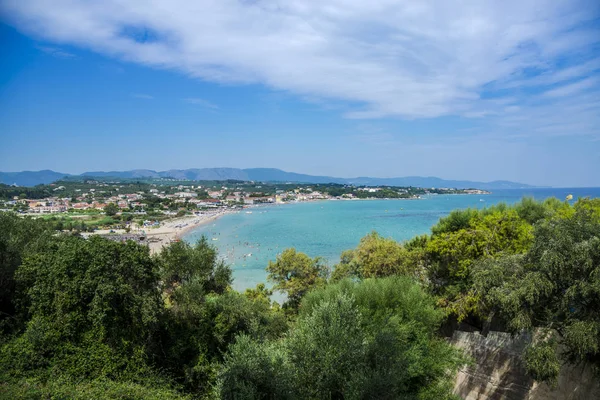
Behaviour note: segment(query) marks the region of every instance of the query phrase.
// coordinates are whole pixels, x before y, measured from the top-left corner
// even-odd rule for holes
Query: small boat
[[[252,214],[252,211],[247,211],[246,214]]]
[[[218,241],[218,238],[215,237],[211,239],[214,241]]]

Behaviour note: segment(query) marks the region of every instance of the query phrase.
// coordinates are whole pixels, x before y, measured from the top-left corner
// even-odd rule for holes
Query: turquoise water
[[[499,190],[490,195],[433,195],[417,200],[326,201],[277,205],[258,207],[223,216],[212,224],[200,227],[188,233],[183,240],[193,242],[206,235],[218,249],[220,254],[234,271],[234,289],[241,290],[266,281],[265,265],[285,248],[293,247],[313,257],[322,256],[331,264],[336,264],[342,251],[356,247],[360,239],[371,231],[376,231],[386,237],[391,237],[400,241],[409,239],[420,234],[429,233],[431,226],[454,209],[473,207],[481,208],[500,202],[513,203],[526,196],[542,199],[553,196],[563,200],[569,193],[576,197],[600,197],[600,188],[579,188],[575,189],[551,189]]]

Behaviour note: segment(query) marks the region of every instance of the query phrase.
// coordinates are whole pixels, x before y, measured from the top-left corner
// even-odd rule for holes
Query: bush
[[[443,312],[435,309],[434,300],[406,276],[380,279],[369,279],[359,283],[346,280],[311,291],[301,303],[297,322],[286,336],[278,341],[253,341],[246,337],[240,337],[226,358],[218,379],[218,394],[225,399],[241,398],[254,399],[287,398],[339,398],[352,399],[375,398],[411,398],[450,399],[454,374],[466,361],[458,350],[437,337],[435,333],[443,317]],[[280,380],[280,387],[272,381],[275,376]],[[277,371],[275,375],[270,375],[271,371]]]

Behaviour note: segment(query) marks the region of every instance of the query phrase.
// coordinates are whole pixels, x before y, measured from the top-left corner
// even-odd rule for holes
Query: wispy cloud
[[[56,47],[46,46],[36,46],[37,49],[45,53],[53,56],[58,58],[67,59],[71,59],[76,58],[78,57],[74,54],[68,52]]]
[[[130,95],[132,96],[131,97],[140,99],[144,99],[149,100],[154,99],[154,96],[148,94],[140,93],[134,93]]]
[[[558,87],[554,89],[548,91],[544,93],[544,96],[551,97],[560,97],[571,96],[590,89],[598,87],[600,83],[599,79],[595,77],[591,77],[579,81]]]
[[[495,119],[515,114],[515,105],[520,107],[519,116],[527,113],[531,96],[550,91],[539,106],[552,111],[559,97],[580,95],[576,90],[554,88],[557,83],[569,84],[599,73],[597,47],[600,42],[600,3],[596,0],[508,0],[500,2],[492,0],[449,1],[445,0],[376,0],[366,1],[332,0],[325,2],[294,0],[279,2],[262,1],[158,0],[149,3],[141,0],[106,0],[101,3],[78,0],[3,0],[3,12],[23,29],[51,40],[85,47],[107,55],[150,66],[177,70],[204,80],[234,84],[258,83],[305,98],[344,102],[343,114],[350,118],[398,117],[407,119],[455,116]],[[214,109],[214,104],[196,98],[195,104]],[[503,98],[511,99],[511,104],[500,104]],[[566,123],[572,118],[564,114],[562,122]]]
[[[190,104],[197,105],[214,110],[216,110],[220,108],[215,104],[211,102],[201,98],[186,98],[182,100],[186,101],[185,102]]]

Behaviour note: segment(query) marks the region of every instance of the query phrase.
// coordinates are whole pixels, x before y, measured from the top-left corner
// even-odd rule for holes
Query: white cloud
[[[48,46],[37,46],[36,48],[41,51],[45,53],[53,56],[59,58],[67,59],[76,58],[76,55],[73,54],[63,50],[59,48]]]
[[[595,77],[591,77],[576,82],[561,86],[557,88],[548,91],[544,93],[544,96],[551,97],[561,97],[574,95],[586,90],[597,87],[600,82],[600,80]]]
[[[600,6],[596,0],[485,1],[409,0],[250,1],[220,0],[107,0],[100,2],[77,0],[3,0],[3,13],[20,28],[49,40],[82,46],[107,55],[159,68],[174,69],[204,80],[232,83],[259,83],[306,98],[348,102],[345,115],[352,118],[377,118],[382,117],[427,118],[451,115],[486,118],[502,114],[530,98],[531,93],[523,91],[531,78],[547,92],[549,85],[598,73],[598,60],[591,57],[592,47],[600,43],[600,31],[593,21],[600,16]],[[504,90],[495,101],[485,98],[489,90]],[[582,60],[578,65],[560,63],[565,59]],[[502,96],[511,99],[502,104]]]
[[[154,99],[154,96],[148,94],[140,93],[134,93],[130,95],[132,96],[131,97],[140,99],[144,99],[149,100]]]
[[[187,103],[195,105],[199,105],[203,107],[215,110],[219,109],[219,107],[213,103],[201,98],[185,98],[187,99],[182,99]]]

